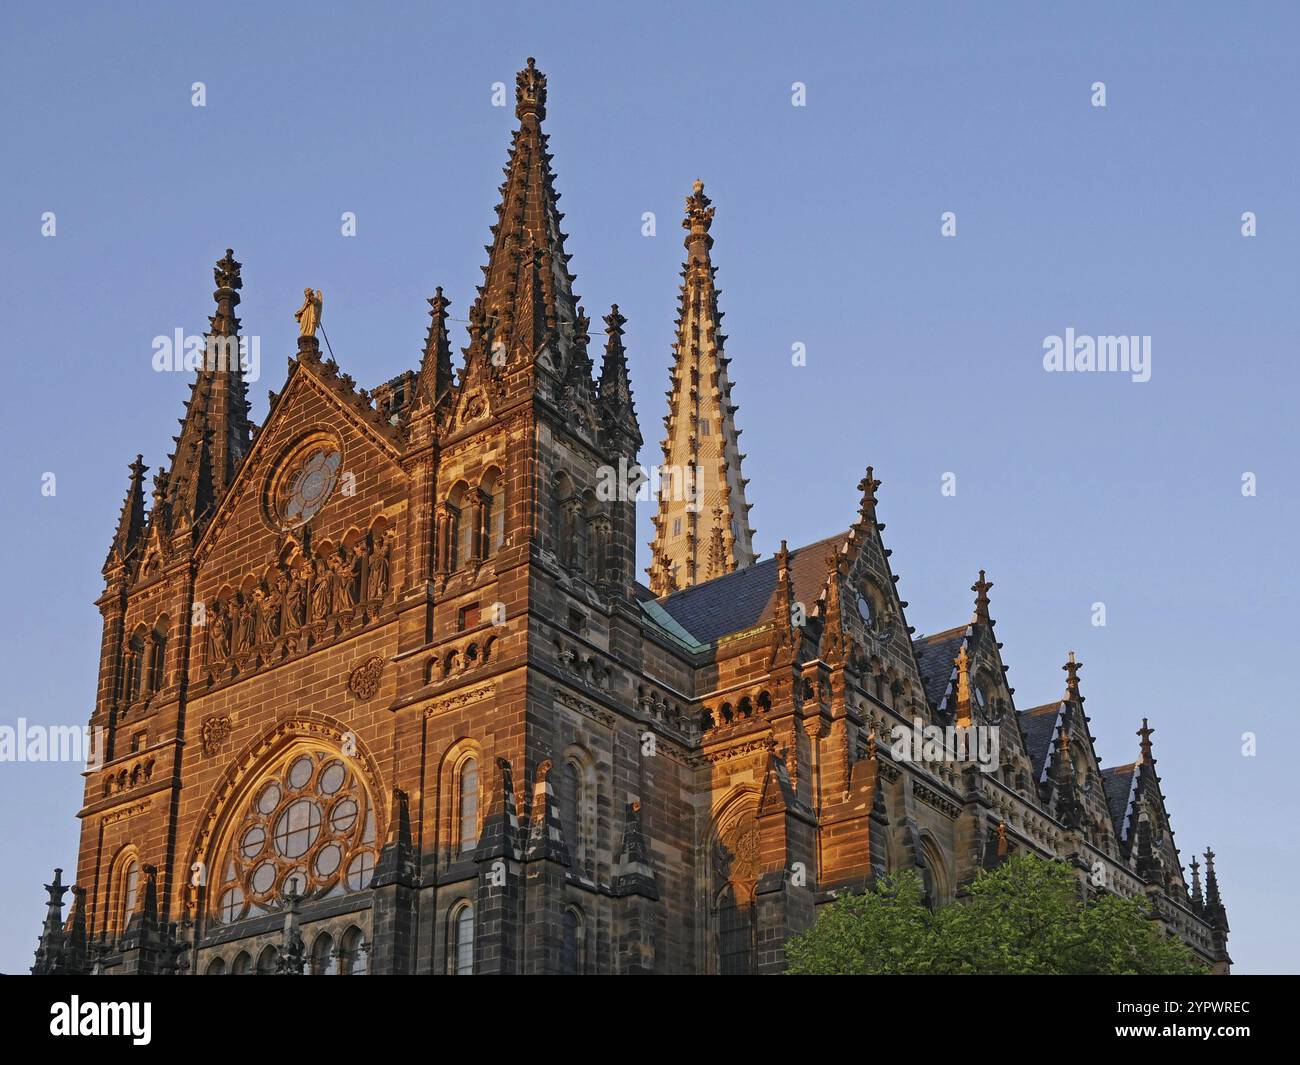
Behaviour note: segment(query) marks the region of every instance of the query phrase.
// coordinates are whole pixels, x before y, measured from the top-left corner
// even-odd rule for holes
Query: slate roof
[[[657,601],[657,605],[701,644],[709,643],[725,635],[746,630],[766,621],[771,617],[776,595],[777,563],[773,557],[669,595]],[[824,586],[827,575],[827,557],[844,543],[849,534],[845,532],[789,552],[795,600],[803,603],[810,614]]]
[[[1128,813],[1136,767],[1136,762],[1127,765],[1102,769],[1103,786],[1109,813],[1115,829],[1116,835],[1121,841],[1125,838],[1124,823]]]
[[[955,661],[969,626],[963,625],[937,634],[920,637],[913,641],[914,654],[920,671],[927,700],[931,707],[937,710],[953,677]]]
[[[1046,771],[1052,748],[1052,741],[1061,705],[1060,700],[1045,705],[1018,712],[1017,717],[1025,744],[1026,751],[1037,778],[1042,780],[1042,775]]]

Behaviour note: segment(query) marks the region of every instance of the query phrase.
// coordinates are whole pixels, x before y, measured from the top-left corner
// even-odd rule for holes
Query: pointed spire
[[[990,603],[988,592],[995,585],[985,579],[985,571],[981,568],[977,582],[971,586],[971,590],[976,593],[974,620],[991,626],[992,622],[989,609]]]
[[[151,512],[151,523],[170,534],[187,533],[193,540],[230,485],[251,443],[250,407],[241,364],[240,323],[235,314],[242,286],[241,267],[228,248],[225,257],[217,262],[214,269],[216,311],[210,318],[203,363],[194,380],[166,485],[166,494],[158,513]]]
[[[64,972],[64,953],[65,939],[62,915],[63,899],[69,888],[62,882],[62,868],[55,868],[53,882],[44,885],[47,895],[47,910],[31,972],[35,975],[46,975]]]
[[[857,486],[859,491],[862,495],[859,514],[861,522],[876,522],[877,498],[876,493],[882,482],[874,476],[874,467],[869,465],[863,478]]]
[[[793,610],[794,596],[790,559],[787,543],[783,538],[775,558],[777,569],[775,600],[773,608],[773,630],[772,647],[769,668],[778,664],[793,664],[798,656],[801,633],[797,625]]]
[[[707,558],[715,543],[714,529],[721,529],[723,545],[721,573],[748,566],[756,559],[741,467],[742,459],[730,382],[715,279],[716,269],[711,263],[713,207],[701,181],[696,181],[683,218],[687,256],[683,272],[665,437],[662,443],[665,469],[685,474],[679,481],[693,491],[661,493],[652,548],[651,590],[662,596],[673,586],[672,570],[679,572],[678,586],[689,586],[713,576]]]
[[[1214,862],[1216,856],[1212,849],[1207,847],[1205,854],[1206,892],[1204,914],[1216,930],[1226,933],[1229,929],[1225,908],[1222,901]]]
[[[1067,662],[1061,668],[1067,672],[1067,686],[1066,701],[1081,709],[1084,699],[1081,693],[1078,674],[1082,667],[1083,663],[1077,661],[1075,653],[1072,649],[1068,654]]]
[[[554,342],[551,369],[563,377],[572,362],[586,358],[584,345],[580,340],[579,317],[560,224],[563,214],[558,210],[547,137],[540,130],[546,111],[546,79],[531,57],[517,76],[516,115],[520,123],[514,135],[502,186],[484,280],[469,319],[481,321],[481,329],[471,329],[471,343],[466,355],[465,381],[498,376],[520,365],[529,365]]]
[[[447,326],[447,311],[451,301],[444,297],[443,290],[439,285],[433,297],[428,300],[431,320],[426,339],[417,388],[417,404],[428,409],[435,408],[451,389],[453,384],[452,355]]]
[[[963,641],[955,661],[957,676],[957,693],[955,726],[960,729],[973,726],[971,704],[970,660],[966,648],[966,641]]]
[[[1069,729],[1064,725],[1058,730],[1056,751],[1051,770],[1050,778],[1055,798],[1055,814],[1068,828],[1078,828],[1082,825],[1084,812],[1078,793],[1077,782],[1070,749]]]
[[[819,654],[823,661],[832,666],[842,665],[846,657],[847,643],[844,631],[840,579],[842,575],[841,557],[837,550],[830,553],[826,559],[827,570],[826,591],[823,613],[823,627]]]
[[[149,468],[144,464],[142,455],[138,454],[129,468],[131,473],[128,491],[121,510],[118,526],[105,565],[105,571],[115,565],[128,567],[134,562],[145,535],[145,517],[143,479]]]
[[[629,372],[623,340],[623,327],[628,320],[621,313],[617,304],[613,304],[610,313],[603,318],[607,336],[598,388],[598,399],[607,427],[621,429],[639,449],[642,439],[635,411]]]
[[[1197,858],[1193,856],[1190,867],[1191,871],[1192,885],[1190,899],[1194,910],[1199,913],[1203,911],[1204,905],[1200,874],[1200,866]]]

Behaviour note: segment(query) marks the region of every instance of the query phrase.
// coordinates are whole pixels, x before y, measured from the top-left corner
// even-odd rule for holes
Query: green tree
[[[1064,975],[1071,974],[1189,974],[1203,972],[1188,948],[1176,939],[1165,937],[1150,919],[1144,899],[1108,895],[1082,901],[1075,872],[1063,863],[1025,856],[1006,860],[993,871],[981,873],[970,886],[968,900],[932,911],[924,905],[920,878],[910,870],[880,881],[866,894],[845,896],[822,908],[813,927],[788,941],[786,950],[791,974],[861,975],[972,974]]]

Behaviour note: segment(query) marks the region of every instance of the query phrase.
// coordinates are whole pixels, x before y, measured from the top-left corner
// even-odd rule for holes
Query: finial
[[[860,517],[864,520],[875,521],[877,500],[876,491],[882,482],[874,477],[874,471],[872,466],[867,466],[865,476],[859,483],[857,487],[862,496],[860,507]]]
[[[1197,858],[1193,856],[1190,867],[1192,879],[1191,901],[1198,910],[1203,906],[1203,898],[1200,874],[1200,866]]]
[[[1081,706],[1084,700],[1080,690],[1078,673],[1083,664],[1076,659],[1075,652],[1072,650],[1068,652],[1067,662],[1061,668],[1067,672],[1067,699]]]
[[[710,198],[705,194],[703,181],[697,179],[694,183],[692,195],[686,199],[686,213],[681,225],[688,231],[683,243],[690,252],[689,261],[693,263],[707,263],[708,253],[713,245],[713,240],[709,234],[715,211]]]
[[[1142,726],[1136,733],[1141,737],[1141,756],[1140,760],[1141,764],[1153,764],[1155,760],[1152,753],[1152,747],[1150,739],[1155,730],[1149,727],[1148,720],[1144,716]]]
[[[989,609],[990,602],[988,592],[994,586],[992,582],[986,580],[985,571],[981,569],[977,580],[970,589],[976,593],[975,612],[975,619],[980,622],[989,623],[991,619]]]
[[[537,68],[534,57],[529,57],[525,68],[517,74],[517,92],[516,115],[521,121],[532,114],[539,122],[546,117],[546,76]]]
[[[235,316],[235,309],[240,301],[239,291],[242,287],[241,264],[233,259],[233,250],[228,248],[224,257],[216,262],[214,270],[216,313],[211,317],[209,334],[213,336],[230,337],[237,335],[240,323]]]

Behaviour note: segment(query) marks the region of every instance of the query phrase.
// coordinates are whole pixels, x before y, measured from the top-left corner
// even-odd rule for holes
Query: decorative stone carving
[[[201,735],[203,753],[210,757],[216,755],[230,734],[232,725],[230,717],[223,715],[210,716],[202,722]]]
[[[372,656],[361,665],[354,669],[349,680],[349,691],[359,699],[367,700],[373,697],[379,690],[380,680],[386,660],[378,656]]]

